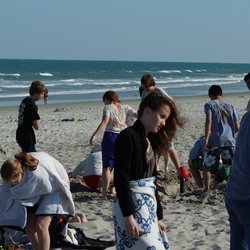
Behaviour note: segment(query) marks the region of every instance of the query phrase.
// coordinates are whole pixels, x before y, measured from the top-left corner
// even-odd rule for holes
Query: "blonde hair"
[[[38,165],[39,161],[31,155],[28,154],[24,152],[20,153],[18,153],[15,155],[15,159],[9,159],[4,162],[1,168],[1,176],[4,181],[9,181],[17,178],[21,171],[27,168],[32,171],[36,169]]]

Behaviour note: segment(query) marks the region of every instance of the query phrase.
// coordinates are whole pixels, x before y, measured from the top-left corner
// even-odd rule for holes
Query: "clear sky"
[[[250,63],[250,0],[154,0],[129,0],[123,1],[113,0],[0,0],[0,58],[15,59],[59,59],[82,60],[113,60],[146,61],[195,62]]]

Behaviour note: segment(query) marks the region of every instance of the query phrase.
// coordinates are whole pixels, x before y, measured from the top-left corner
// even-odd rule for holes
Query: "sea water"
[[[108,90],[114,90],[119,96],[121,101],[131,99],[140,99],[139,92],[140,82],[141,76],[148,73],[154,75],[157,86],[164,89],[167,93],[173,97],[192,96],[198,96],[207,95],[208,89],[211,85],[216,84],[220,85],[225,93],[248,92],[247,88],[243,80],[245,74],[250,71],[250,64],[209,63],[158,62],[114,61],[91,61],[69,60],[42,60],[0,59],[0,107],[9,106],[18,106],[20,102],[25,96],[29,95],[29,88],[32,81],[37,80],[43,81],[49,91],[49,99],[48,103],[63,103],[91,101],[102,101],[103,94]]]

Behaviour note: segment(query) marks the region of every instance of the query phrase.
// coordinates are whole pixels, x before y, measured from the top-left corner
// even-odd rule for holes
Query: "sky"
[[[202,0],[129,0],[125,1],[113,0],[26,0],[0,0],[0,59],[24,59],[91,60],[154,61],[181,62],[211,62],[234,63],[250,63],[249,53],[250,49],[250,0],[212,0],[208,1]]]

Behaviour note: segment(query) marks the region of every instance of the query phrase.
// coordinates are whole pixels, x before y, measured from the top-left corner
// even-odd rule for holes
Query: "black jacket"
[[[135,208],[133,203],[129,186],[129,181],[134,180],[142,179],[147,171],[148,167],[146,160],[146,152],[148,145],[146,138],[146,134],[145,129],[142,123],[138,119],[133,126],[126,129],[121,132],[117,137],[115,144],[114,174],[114,182],[116,190],[117,196],[121,210],[124,217],[131,215],[135,213]],[[158,193],[156,188],[157,210],[157,216],[159,220],[163,218],[161,205],[159,201]],[[154,172],[153,176],[156,176],[155,170]]]

